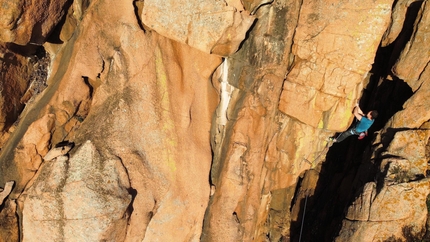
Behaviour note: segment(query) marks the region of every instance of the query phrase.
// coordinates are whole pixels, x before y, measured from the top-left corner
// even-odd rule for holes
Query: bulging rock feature
[[[123,241],[125,237],[128,217],[127,209],[131,201],[131,196],[128,192],[129,183],[126,171],[118,159],[102,157],[97,149],[91,142],[87,140],[68,160],[67,156],[59,156],[54,160],[44,163],[31,185],[23,193],[20,198],[22,205],[23,241],[34,241],[35,239],[55,241],[89,240],[96,241],[104,240],[111,241]]]
[[[191,46],[207,53],[211,53],[222,56],[227,56],[237,51],[241,42],[245,39],[245,35],[256,18],[248,12],[243,10],[239,10],[233,6],[228,5],[223,1],[177,1],[173,0],[160,2],[161,1],[152,0],[145,1],[142,13],[142,22],[147,26],[162,35],[172,39]]]
[[[365,189],[360,197],[350,207],[346,216],[347,220],[344,220],[342,229],[335,241],[374,241],[392,238],[404,240],[409,236],[414,237],[423,236],[422,228],[426,226],[427,216],[427,210],[426,199],[429,193],[430,179],[425,179],[420,181],[389,186],[385,186],[377,192],[376,184],[366,184]]]
[[[17,182],[17,186],[15,190],[15,196],[21,192],[27,184],[32,178],[39,168],[43,161],[42,157],[48,152],[49,148],[49,143],[51,136],[51,132],[54,126],[54,115],[50,114],[47,114],[30,125],[30,126],[19,143],[15,151],[14,162],[13,166],[19,171],[19,178]]]
[[[1,0],[0,4],[2,8],[0,16],[0,41],[5,42],[14,43],[20,45],[35,44],[39,45],[43,44],[56,25],[57,25],[65,14],[68,0],[61,0],[51,1],[47,0],[39,1],[30,1],[26,0],[22,1],[15,1]]]
[[[409,161],[407,166],[402,168],[408,171],[413,176],[425,176],[428,166],[427,147],[430,135],[430,132],[427,130],[407,130],[403,131],[396,132],[393,139],[390,143],[385,152],[381,154],[384,157],[391,157],[389,156],[405,159]]]

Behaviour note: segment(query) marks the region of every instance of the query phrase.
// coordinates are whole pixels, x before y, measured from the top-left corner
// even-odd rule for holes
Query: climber
[[[340,142],[352,135],[359,135],[359,139],[365,138],[363,137],[367,135],[367,130],[370,128],[374,121],[378,116],[378,112],[375,110],[370,111],[365,115],[359,106],[358,102],[357,100],[353,113],[356,118],[357,118],[358,122],[355,126],[340,134],[337,138],[331,137],[330,136],[330,141],[336,142]]]

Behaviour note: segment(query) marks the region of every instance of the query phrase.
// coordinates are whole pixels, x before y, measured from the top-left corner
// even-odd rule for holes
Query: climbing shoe
[[[366,137],[366,133],[365,132],[361,132],[358,137],[359,141],[360,140]]]

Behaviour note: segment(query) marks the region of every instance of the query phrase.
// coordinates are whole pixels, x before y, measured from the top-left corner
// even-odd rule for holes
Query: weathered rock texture
[[[1,143],[4,143],[8,136],[5,137],[5,132],[16,120],[23,107],[22,103],[19,101],[26,90],[30,82],[29,80],[33,69],[27,58],[20,55],[15,54],[7,49],[4,45],[0,45],[1,54],[0,58],[1,62],[0,64],[1,70],[0,76],[1,78],[1,83],[0,83],[2,94],[0,98],[0,110],[1,114],[0,119],[0,131],[2,135]]]
[[[2,7],[0,16],[0,42],[13,43],[26,46],[28,43],[39,44],[43,44],[49,35],[61,20],[68,6],[68,0],[58,0],[52,1],[48,0],[36,1],[25,0],[21,1],[14,1],[2,0],[0,3]]]
[[[295,62],[284,83],[279,109],[288,115],[294,117],[307,124],[316,127],[339,131],[344,130],[350,123],[352,115],[349,111],[354,100],[358,98],[363,87],[363,80],[371,68],[377,48],[383,33],[387,27],[390,17],[391,0],[374,3],[370,1],[327,2],[319,1],[303,1],[294,37],[293,53],[295,57]]]
[[[0,133],[0,185],[12,180],[17,184],[0,207],[0,241],[82,241],[364,241],[425,240],[430,238],[428,161],[430,153],[429,47],[426,43],[429,7],[426,1],[223,1],[78,1],[14,1],[3,1],[0,20],[1,60]],[[353,124],[352,109],[358,99],[363,110],[379,109],[380,115],[364,140],[359,141],[354,137],[330,147],[326,139]],[[53,148],[65,140],[76,145],[71,150]]]
[[[132,197],[128,191],[130,184],[126,171],[119,158],[115,157],[104,159],[89,140],[82,145],[70,159],[66,156],[60,156],[51,161],[45,161],[29,187],[22,194],[19,200],[22,204],[22,241],[29,241],[40,240],[67,241],[79,240],[104,241],[123,241],[125,237],[129,215],[127,209]],[[85,204],[92,204],[86,207]]]
[[[235,52],[244,38],[246,33],[253,22],[255,18],[249,12],[244,10],[239,1],[201,1],[171,0],[169,1],[145,0],[141,16],[143,24],[163,35],[174,40],[184,43],[203,51],[209,53],[226,56]]]

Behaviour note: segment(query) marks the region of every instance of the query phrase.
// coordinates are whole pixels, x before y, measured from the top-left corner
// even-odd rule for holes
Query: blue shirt
[[[365,117],[361,117],[363,118],[357,123],[355,130],[360,133],[360,132],[364,132],[368,130],[371,126],[373,124],[374,120],[371,120]]]

